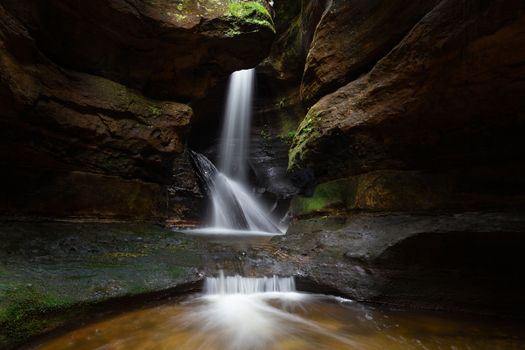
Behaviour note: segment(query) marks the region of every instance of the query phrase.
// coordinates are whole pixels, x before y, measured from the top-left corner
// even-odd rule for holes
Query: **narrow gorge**
[[[520,261],[525,248],[525,16],[523,0],[273,0],[0,0],[0,161],[2,165],[0,213],[0,349],[357,349],[520,349],[525,347],[525,279]]]

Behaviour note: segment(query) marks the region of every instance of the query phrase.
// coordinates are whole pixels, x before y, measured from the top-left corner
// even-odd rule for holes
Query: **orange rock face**
[[[523,3],[519,1],[495,1],[481,4],[468,1],[441,1],[417,23],[395,47],[377,62],[370,71],[322,98],[312,106],[299,128],[290,153],[290,168],[313,168],[319,178],[337,178],[379,169],[430,168],[443,168],[481,164],[518,161],[525,149],[521,135],[524,126],[525,90],[521,82],[525,76],[525,51],[521,37],[525,23]]]

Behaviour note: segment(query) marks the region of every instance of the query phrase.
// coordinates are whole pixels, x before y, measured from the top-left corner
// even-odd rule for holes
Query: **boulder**
[[[321,179],[335,178],[381,169],[428,168],[444,168],[461,165],[493,162],[498,163],[516,160],[522,155],[524,148],[522,134],[524,129],[525,91],[522,82],[525,75],[523,42],[519,40],[525,24],[524,8],[522,1],[500,1],[484,2],[444,0],[424,17],[401,42],[376,64],[370,72],[324,97],[312,107],[298,129],[289,154],[289,169],[310,168]]]
[[[428,0],[408,2],[401,0],[392,0],[388,1],[380,0],[332,0],[329,4],[318,25],[305,64],[301,88],[301,97],[306,105],[310,106],[326,94],[332,92],[368,71],[400,41],[424,15],[437,4],[440,0]]]

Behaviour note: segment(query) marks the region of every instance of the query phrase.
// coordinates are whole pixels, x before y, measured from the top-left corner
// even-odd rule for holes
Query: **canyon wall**
[[[288,174],[303,194],[293,198],[291,207],[292,223],[287,236],[277,240],[286,261],[296,261],[292,270],[359,299],[401,304],[470,309],[490,309],[519,314],[515,306],[523,289],[515,287],[521,276],[517,255],[524,246],[525,172],[523,161],[525,146],[522,135],[525,130],[525,49],[522,38],[525,30],[525,7],[522,1],[431,0],[408,3],[404,1],[328,1],[317,25],[303,65],[300,87],[295,91],[305,109],[305,115],[294,134],[289,153]]]
[[[107,0],[76,2],[58,0],[25,2],[5,0],[0,2],[0,115],[1,131],[0,146],[2,169],[0,215],[5,219],[143,220],[185,222],[199,216],[202,197],[195,180],[187,154],[186,145],[194,114],[189,104],[201,97],[235,70],[254,66],[267,55],[274,35],[273,22],[264,1],[143,1]]]

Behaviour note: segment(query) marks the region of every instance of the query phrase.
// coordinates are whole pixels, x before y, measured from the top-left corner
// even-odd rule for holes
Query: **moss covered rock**
[[[499,1],[477,4],[466,1],[442,1],[434,7],[383,57],[366,73],[322,98],[312,106],[296,133],[290,154],[289,168],[312,168],[321,182],[380,169],[427,169],[494,163],[510,160],[518,165],[523,153],[523,118],[525,90],[515,82],[525,75],[522,63],[525,59],[523,45],[515,39],[523,24],[523,4],[518,1]],[[498,15],[493,21],[486,20],[489,13]],[[328,34],[326,45],[335,45]],[[465,6],[472,6],[472,11],[465,13]],[[349,27],[346,32],[350,34],[355,27]]]
[[[128,297],[166,290],[201,279],[198,273],[201,266],[201,251],[195,243],[181,235],[154,225],[98,224],[49,224],[5,223],[0,225],[0,348],[8,347],[24,341],[33,336],[44,333],[73,320],[77,320],[101,303],[118,298]]]

